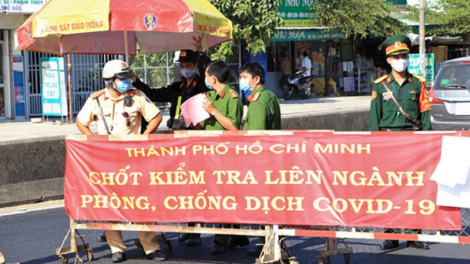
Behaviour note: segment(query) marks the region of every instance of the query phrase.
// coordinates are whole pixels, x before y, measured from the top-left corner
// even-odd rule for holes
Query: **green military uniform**
[[[369,131],[405,131],[413,130],[414,123],[407,118],[399,109],[393,98],[395,98],[404,112],[408,114],[413,119],[420,122],[422,127],[421,130],[431,130],[430,113],[431,107],[424,82],[424,80],[408,73],[406,68],[401,63],[402,68],[398,67],[389,74],[381,77],[374,81],[375,84],[372,91],[369,124]],[[393,62],[406,63],[407,55],[411,46],[411,41],[407,36],[399,34],[386,39],[382,44],[386,55],[390,59],[389,63],[393,66]],[[399,244],[397,240],[387,240],[381,244],[380,249],[383,250],[398,248]],[[425,249],[430,249],[426,243],[408,241],[407,243],[416,248]],[[419,234],[422,230],[414,229],[405,229],[405,234]],[[394,73],[402,77],[405,70],[405,78],[400,85],[394,77]],[[384,233],[401,233],[400,229],[385,228]]]
[[[231,123],[238,128],[240,124],[243,113],[243,104],[236,91],[232,89],[229,85],[226,85],[218,94],[217,91],[213,90],[206,92],[206,97],[214,106],[221,114],[230,119]],[[215,117],[211,115],[210,118],[205,120],[204,123],[205,130],[225,130],[223,126],[219,123]]]
[[[384,84],[385,84],[403,109],[407,113],[412,117],[421,122],[422,126],[422,130],[431,130],[430,113],[430,106],[424,82],[416,76],[409,74],[402,85],[398,84],[391,73],[376,80],[373,89],[370,111],[369,126],[369,131],[392,130],[412,130],[413,123],[409,120],[401,113],[391,97],[391,94],[385,89]]]
[[[281,129],[281,117],[280,104],[278,98],[270,91],[263,85],[259,88],[253,91],[251,95],[248,98],[248,109],[245,123],[244,130],[272,130]]]
[[[217,91],[213,90],[206,92],[206,98],[211,101],[215,108],[223,115],[228,118],[234,126],[238,128],[240,124],[243,113],[243,104],[236,91],[232,89],[229,85],[226,85],[218,94]],[[205,120],[204,125],[206,130],[225,130],[223,126],[219,123],[215,117],[211,115],[210,118]],[[233,240],[244,239],[240,236],[222,235],[216,234],[213,241],[225,246],[228,244],[229,240]],[[229,225],[224,225],[224,227],[232,227]],[[238,225],[234,225],[234,227],[239,227]]]

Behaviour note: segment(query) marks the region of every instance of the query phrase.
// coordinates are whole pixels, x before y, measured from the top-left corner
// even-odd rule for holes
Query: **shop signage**
[[[39,10],[48,0],[0,0],[0,11],[2,12],[13,13],[20,13],[31,14]]]
[[[281,0],[279,4],[278,12],[284,20],[284,27],[316,27],[321,26],[321,21],[319,17],[315,15],[313,11],[310,8],[316,0]]]
[[[430,179],[439,162],[443,135],[454,136],[459,132],[415,133],[411,132],[395,133],[378,132],[366,133],[340,133],[328,132],[292,131],[273,134],[220,133],[202,136],[197,134],[151,135],[147,137],[130,137],[100,135],[86,136],[71,136],[66,139],[64,198],[66,211],[73,220],[147,222],[198,222],[219,223],[341,226],[352,227],[380,227],[457,230],[461,229],[460,208],[436,206],[437,184]],[[419,147],[419,153],[409,150],[411,142]]]
[[[272,38],[271,36],[271,41],[305,41],[324,40],[345,39],[346,37],[344,33],[342,32],[331,31],[315,29],[308,30],[278,30],[276,34]]]
[[[425,64],[424,64],[426,75],[425,77],[426,87],[431,87],[433,83],[435,74],[434,71],[434,54],[425,54]],[[419,54],[409,54],[409,64],[408,69],[409,73],[419,76],[421,76],[421,69],[420,58]]]
[[[65,77],[64,65],[64,61],[62,57],[58,58],[40,58],[41,86],[42,110],[44,116],[67,116],[67,105]]]

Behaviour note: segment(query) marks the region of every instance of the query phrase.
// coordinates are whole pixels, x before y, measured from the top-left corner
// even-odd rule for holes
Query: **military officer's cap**
[[[382,44],[382,49],[384,49],[386,54],[386,56],[392,55],[396,55],[409,53],[410,48],[411,46],[411,42],[409,38],[405,35],[399,34],[397,34],[386,39]]]

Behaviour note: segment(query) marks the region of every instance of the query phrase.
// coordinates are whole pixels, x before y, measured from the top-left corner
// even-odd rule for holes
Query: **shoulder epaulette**
[[[226,94],[225,91],[221,91],[219,94],[220,99],[221,98],[224,98],[225,94]]]
[[[413,77],[417,78],[420,82],[424,83],[425,81],[425,79],[423,77],[412,74]]]
[[[102,89],[102,90],[94,92],[95,93],[90,94],[90,96],[92,99],[96,99],[96,98],[100,97],[100,96],[105,94],[105,89]]]
[[[229,90],[229,92],[233,99],[234,98],[238,98],[238,97],[237,93],[233,90]]]
[[[257,93],[253,95],[252,93],[248,98],[249,102],[257,101],[259,99],[260,95],[260,93]]]
[[[382,76],[378,78],[375,80],[374,81],[375,84],[377,84],[385,80],[388,76],[389,75],[386,75]]]

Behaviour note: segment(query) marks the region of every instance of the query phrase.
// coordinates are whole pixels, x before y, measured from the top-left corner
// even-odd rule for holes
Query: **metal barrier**
[[[240,228],[226,227],[217,227],[212,224],[199,223],[193,227],[180,223],[113,223],[78,221],[70,220],[70,228],[60,248],[56,248],[56,253],[63,263],[68,263],[67,253],[75,253],[75,263],[82,261],[79,255],[79,251],[85,251],[89,261],[93,259],[92,249],[84,241],[83,237],[77,233],[77,230],[111,230],[134,231],[147,231],[181,233],[216,234],[234,235],[261,236],[265,237],[265,243],[261,254],[256,260],[256,264],[272,263],[277,262],[289,264],[294,264],[298,263],[295,257],[289,251],[284,242],[285,237],[325,237],[325,249],[320,252],[317,258],[319,264],[329,263],[329,257],[337,255],[343,255],[345,264],[349,263],[354,250],[345,243],[346,238],[357,239],[399,240],[463,244],[470,244],[470,209],[461,208],[462,230],[422,230],[422,234],[412,234],[384,233],[382,228],[362,228],[315,226],[293,226],[265,225],[263,229],[258,225],[244,225]],[[65,242],[70,234],[70,247],[63,247]],[[344,247],[338,247],[338,240],[342,241]],[[84,244],[79,244],[80,239]],[[171,243],[168,247],[172,250]]]
[[[326,238],[325,249],[321,251],[317,258],[319,264],[330,263],[329,257],[343,254],[345,263],[348,264],[353,251],[343,240],[348,238],[355,239],[400,240],[445,243],[453,243],[470,244],[470,209],[460,208],[460,216],[458,208],[452,206],[451,210],[442,210],[447,213],[451,211],[453,215],[444,214],[450,218],[442,218],[421,222],[422,218],[418,219],[419,224],[413,228],[455,228],[455,230],[434,230],[430,229],[420,230],[420,234],[390,233],[385,233],[383,227],[387,227],[392,221],[380,224],[379,220],[383,219],[380,214],[374,214],[376,222],[361,221],[357,222],[342,222],[344,226],[338,226],[329,222],[312,221],[311,219],[319,214],[312,215],[303,222],[283,222],[280,218],[277,223],[296,223],[291,225],[283,225],[273,224],[273,218],[265,218],[263,223],[270,223],[262,228],[257,224],[250,225],[252,221],[257,221],[262,218],[251,220],[253,211],[238,220],[232,220],[235,218],[226,218],[224,222],[239,221],[231,224],[242,224],[242,228],[234,227],[214,227],[214,224],[197,224],[194,228],[181,223],[139,223],[129,222],[121,223],[78,221],[70,220],[71,247],[57,249],[56,253],[63,261],[67,259],[66,254],[76,252],[76,261],[80,261],[78,253],[79,250],[87,250],[87,257],[92,258],[91,250],[87,244],[79,245],[77,239],[82,239],[80,235],[75,236],[75,232],[80,229],[107,230],[142,231],[187,233],[216,234],[258,236],[264,236],[266,242],[260,255],[256,260],[256,264],[277,262],[293,264],[297,263],[296,259],[291,254],[283,242],[288,237],[321,237]],[[273,135],[281,135],[287,138],[277,138],[271,144],[283,141],[292,143],[301,140],[308,140],[306,133],[317,133],[316,142],[322,139],[326,142],[333,142],[337,139],[342,139],[343,133],[299,131],[276,131],[272,132],[260,131],[250,131],[249,133],[229,134],[240,144],[238,149],[242,149],[244,137],[252,139],[245,141],[250,143],[254,140],[260,140],[260,136]],[[107,141],[126,141],[131,137],[121,136],[112,137],[102,136],[100,140],[81,136],[68,137],[77,141],[94,141],[80,146],[84,148],[98,150],[102,148],[106,150]],[[211,133],[207,131],[184,131],[165,136],[164,140],[182,140],[177,143],[183,143],[185,138],[191,139],[198,136],[210,138],[224,134],[221,130]],[[399,136],[406,137],[410,136],[423,138],[437,151],[437,138],[443,135],[462,136],[462,134],[433,132],[426,133],[414,132],[404,132],[393,136],[393,140]],[[419,216],[426,214],[426,208],[420,205],[419,209],[412,207],[412,203],[406,203],[405,210],[401,227],[413,227],[410,223],[410,213]],[[168,215],[160,214],[158,219],[155,215],[150,218],[133,218],[133,214],[126,218],[121,217],[113,219],[123,220],[128,219],[147,219],[141,221],[179,221],[180,215]],[[370,142],[377,144],[377,150],[386,141],[384,137],[391,137],[390,133],[376,132],[381,134],[368,135]],[[145,137],[135,136],[131,146],[138,149],[140,154],[144,152],[139,147],[147,140],[151,140],[152,136]],[[66,204],[66,209],[68,203],[71,209],[80,209],[70,194],[69,200]],[[453,225],[440,225],[434,221],[452,218]],[[350,227],[356,223],[360,225],[376,224],[382,228],[370,227]],[[185,159],[176,155],[172,158],[180,162]],[[216,221],[223,218],[209,218],[202,221]],[[401,140],[401,148],[405,148],[407,140]],[[105,217],[97,218],[91,214],[89,219],[100,220]],[[75,175],[69,175],[69,179],[66,173],[66,179],[72,180]],[[339,246],[338,240],[343,241],[344,247]],[[126,166],[131,166],[132,162],[127,160]],[[210,182],[203,182],[204,186],[210,186]],[[302,225],[305,223],[315,223],[318,225]],[[72,189],[76,193],[78,188],[74,185]],[[271,160],[269,165],[272,169],[272,160],[267,158],[264,160]],[[271,191],[276,189],[274,185],[270,185]],[[73,167],[76,163],[71,162],[69,169]],[[140,186],[139,192],[147,190]],[[158,196],[159,193],[152,192],[152,196]],[[128,151],[121,156],[130,156]],[[75,214],[81,217],[86,217],[85,214]],[[304,211],[298,217],[307,215]],[[69,214],[73,217],[72,210],[68,210]],[[217,143],[217,139],[213,139],[213,144]],[[395,143],[395,149],[401,149]],[[246,191],[250,191],[252,187],[247,187]],[[165,156],[171,161],[172,156]],[[224,137],[224,141],[228,141],[228,137]],[[265,156],[271,158],[274,154]],[[408,194],[416,196],[415,192]],[[202,163],[203,158],[197,160]],[[77,182],[77,178],[70,182]],[[390,196],[397,196],[393,192]],[[364,216],[358,213],[359,218]],[[432,162],[437,162],[435,157]],[[99,184],[95,179],[94,184]],[[363,133],[357,133],[358,137]],[[71,145],[76,141],[70,141]],[[83,160],[82,156],[77,160]],[[92,171],[90,168],[84,171]],[[330,197],[336,197],[333,193]],[[125,148],[124,144],[119,147]],[[190,221],[195,219],[186,218]],[[210,144],[211,140],[205,143]],[[207,165],[210,171],[211,166]],[[299,187],[296,192],[302,189]],[[376,137],[380,136],[380,141]],[[429,166],[429,162],[424,165]],[[333,161],[338,162],[337,158]],[[295,186],[304,186],[300,184]]]

